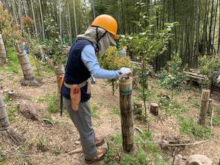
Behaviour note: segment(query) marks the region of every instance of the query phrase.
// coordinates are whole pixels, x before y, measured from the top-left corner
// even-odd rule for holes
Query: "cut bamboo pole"
[[[0,66],[5,64],[6,62],[6,51],[2,36],[0,33]]]
[[[22,138],[18,133],[14,131],[15,130],[11,128],[7,113],[6,108],[6,107],[2,98],[0,94],[0,136],[1,140],[5,141],[6,142],[16,144],[18,145],[22,143],[25,139]]]
[[[0,97],[0,131],[3,131],[8,129],[10,125],[7,114],[5,105],[1,96]]]
[[[119,81],[120,99],[121,120],[122,134],[123,148],[124,152],[129,154],[133,154],[135,149],[134,146],[134,128],[133,126],[134,122],[134,118],[132,104],[132,78],[130,77],[121,77]]]
[[[159,105],[156,103],[150,103],[149,107],[150,109],[150,113],[154,115],[154,116],[158,116],[159,114]]]
[[[207,114],[209,115],[213,114],[212,113],[213,106],[212,99],[209,99],[208,106]]]
[[[18,56],[21,67],[23,72],[24,78],[26,80],[34,80],[34,77],[32,67],[31,65],[27,54],[23,52],[24,53],[18,53]]]
[[[202,90],[201,103],[200,114],[198,123],[201,125],[205,125],[206,123],[205,118],[206,120],[206,115],[208,107],[209,100],[210,96],[210,90]]]

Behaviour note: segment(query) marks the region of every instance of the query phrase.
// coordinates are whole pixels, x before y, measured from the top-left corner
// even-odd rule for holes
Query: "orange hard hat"
[[[119,38],[119,36],[117,34],[118,25],[116,20],[111,16],[110,15],[102,14],[104,15],[99,15],[99,16],[95,18],[91,25],[94,26],[100,27],[104,29],[110,33],[111,33],[114,39],[118,40]]]

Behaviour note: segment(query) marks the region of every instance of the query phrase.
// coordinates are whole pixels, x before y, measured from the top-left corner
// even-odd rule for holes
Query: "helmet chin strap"
[[[96,27],[96,50],[95,48],[96,53],[99,52],[100,48],[99,46],[99,42],[107,33],[107,32],[106,30],[104,34],[101,34],[103,35],[99,38],[98,28],[100,27]]]

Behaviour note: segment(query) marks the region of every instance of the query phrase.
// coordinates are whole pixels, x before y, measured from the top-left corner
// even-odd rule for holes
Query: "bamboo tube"
[[[210,90],[202,90],[201,101],[201,103],[200,114],[198,123],[201,125],[205,125],[206,123],[205,118],[206,120],[206,114],[208,109],[208,105],[210,96]]]
[[[0,131],[3,131],[8,129],[10,125],[7,114],[5,105],[1,96],[0,97]]]
[[[207,114],[209,115],[213,114],[212,113],[213,106],[212,99],[209,99],[208,106]]]
[[[5,47],[2,36],[0,33],[0,66],[6,63],[6,52]]]
[[[154,115],[154,116],[158,116],[159,114],[159,105],[156,103],[150,103],[149,107],[150,109],[150,113]]]
[[[32,67],[30,63],[29,59],[26,53],[18,53],[18,56],[21,67],[23,72],[24,78],[26,80],[34,80],[33,72]]]
[[[58,95],[60,93],[62,85],[62,81],[63,77],[65,74],[65,70],[63,65],[59,66],[58,65],[55,69],[55,72],[57,79]]]
[[[131,77],[127,77],[127,78],[122,77],[119,81],[120,99],[121,120],[122,133],[123,149],[125,153],[127,153],[132,154],[134,151],[134,130],[133,126],[134,122],[134,118],[132,104],[132,79]]]

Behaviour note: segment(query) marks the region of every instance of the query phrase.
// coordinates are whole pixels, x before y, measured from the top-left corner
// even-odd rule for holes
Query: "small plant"
[[[98,111],[99,107],[95,104],[91,104],[91,116],[94,118],[99,118],[99,115],[97,111]]]
[[[167,89],[173,90],[172,91],[172,97],[173,99],[173,94],[175,89],[179,88],[180,85],[184,82],[186,77],[184,73],[181,70],[182,61],[179,55],[174,55],[173,59],[169,62],[168,61],[167,69],[164,69],[158,76],[160,80],[161,84],[161,86]]]
[[[14,49],[15,48],[7,48],[8,52],[8,57],[7,55],[8,60],[7,65],[4,67],[2,67],[0,68],[0,72],[4,72],[6,71],[8,72],[19,73],[20,69],[20,67],[18,59],[17,54]]]
[[[5,161],[2,149],[0,147],[0,165],[2,161],[3,163],[4,159]]]
[[[49,150],[49,141],[46,139],[42,137],[38,137],[38,142],[36,146],[38,150],[43,151],[41,152],[45,152]]]
[[[215,71],[219,71],[220,65],[220,57],[219,55],[215,55],[213,56],[204,56],[199,58],[199,68],[201,73],[207,75],[208,77],[214,73]]]
[[[140,21],[136,22],[137,27],[139,28],[141,32],[140,33],[126,36],[125,37],[122,41],[122,43],[125,43],[127,47],[128,45],[129,50],[135,54],[136,54],[138,60],[141,61],[141,67],[139,71],[140,77],[141,88],[142,92],[141,93],[144,104],[145,113],[145,117],[147,120],[147,111],[146,102],[147,98],[146,93],[147,87],[146,89],[146,84],[148,84],[149,70],[147,66],[159,55],[163,53],[166,49],[166,46],[172,35],[171,31],[173,27],[177,25],[179,23],[169,23],[165,24],[166,26],[163,30],[157,31],[153,30],[154,28],[154,24],[156,21],[156,15],[158,7],[155,7],[153,10],[152,16],[148,17],[147,13],[143,12],[140,13]]]
[[[122,68],[122,67],[126,67],[130,68],[134,67],[131,65],[130,58],[128,57],[124,57],[118,56],[118,52],[116,48],[114,47],[110,47],[106,52],[103,57],[99,60],[101,67],[105,68],[103,69],[114,70],[118,70]],[[110,80],[112,84],[112,88],[113,94],[113,96],[115,91],[116,85],[116,80]]]
[[[15,123],[16,119],[15,116],[16,118],[17,107],[11,107],[11,105],[8,109],[8,116],[9,120],[11,123]]]
[[[215,109],[215,113],[213,117],[213,125],[216,126],[220,126],[220,108],[216,108],[218,109]]]
[[[179,114],[182,112],[188,111],[187,110],[188,108],[182,105],[178,104],[175,100],[167,98],[162,98],[161,97],[160,102],[161,109],[165,111],[166,116],[169,116]]]
[[[121,135],[118,135],[111,139],[109,145],[110,143],[110,149],[105,159],[105,163],[108,165],[134,165],[144,165],[153,164],[168,165],[167,161],[161,156],[161,152],[158,145],[154,144],[152,137],[150,132],[143,132],[143,134],[141,135],[137,135],[135,139],[135,143],[137,148],[137,154],[134,156],[127,155],[122,153],[122,140]],[[149,143],[149,141],[152,141],[152,143]]]
[[[61,152],[60,148],[56,147],[52,149],[52,153],[57,156],[61,154]]]
[[[55,113],[59,112],[59,101],[58,97],[56,93],[54,93],[50,95],[46,95],[45,98],[38,99],[37,102],[46,102],[47,104],[47,111],[51,113]]]
[[[119,110],[118,106],[113,106],[112,111],[112,113],[118,116],[120,116],[120,108]]]
[[[199,125],[199,124],[192,119],[188,119],[183,116],[179,116],[178,118],[180,123],[180,132],[185,133],[196,138],[200,138],[205,139],[210,138],[211,134],[211,129],[208,127]]]

